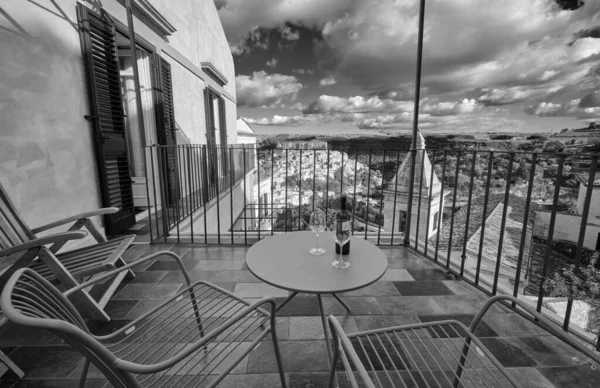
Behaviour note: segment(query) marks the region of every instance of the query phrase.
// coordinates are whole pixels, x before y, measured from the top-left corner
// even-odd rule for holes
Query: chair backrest
[[[9,248],[28,241],[36,237],[34,235],[21,218],[1,183],[0,185],[0,250]]]
[[[114,367],[117,357],[91,335],[83,319],[70,301],[48,281],[34,271],[28,268],[24,268],[15,272],[8,281],[0,297],[0,308],[8,320],[23,326],[48,329],[79,351],[103,373],[113,386],[119,388],[140,387],[131,374],[119,370]]]

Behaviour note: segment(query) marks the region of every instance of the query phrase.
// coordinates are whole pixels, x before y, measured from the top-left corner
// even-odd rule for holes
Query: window
[[[438,227],[439,213],[437,212],[436,211],[433,215],[433,222],[432,231],[434,232],[436,231]]]
[[[225,102],[223,98],[210,88],[205,88],[205,100],[207,129],[206,134],[209,157],[208,161],[209,165],[209,177],[212,184],[216,181],[218,175],[217,171],[220,171],[221,176],[229,176],[229,159],[227,149],[227,134],[226,121]],[[220,148],[220,152],[216,151]]]
[[[406,231],[407,213],[408,212],[403,211],[399,211],[399,232],[404,232]]]
[[[600,233],[598,233],[598,235],[596,247],[596,251],[600,251]]]

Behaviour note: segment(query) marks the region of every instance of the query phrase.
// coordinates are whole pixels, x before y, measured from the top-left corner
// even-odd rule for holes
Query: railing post
[[[564,164],[564,155],[561,155],[559,161],[557,175],[555,183],[555,188],[550,222],[546,245],[545,258],[543,266],[537,304],[537,311],[541,313],[543,302],[544,292],[543,287],[547,273],[548,267],[548,263],[551,259],[553,237],[557,211],[557,206],[560,194],[560,189]]]

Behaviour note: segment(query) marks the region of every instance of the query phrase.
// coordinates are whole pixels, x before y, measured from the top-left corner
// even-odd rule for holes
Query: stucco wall
[[[596,220],[600,223],[600,187],[593,187],[592,193],[590,201],[589,212],[589,216],[588,216],[590,220]],[[580,183],[578,195],[577,210],[580,215],[583,213],[587,188],[586,186]]]
[[[100,203],[91,128],[83,116],[89,112],[85,91],[85,84],[74,0],[57,0],[53,2],[42,2],[49,10],[21,0],[4,0],[1,7],[6,15],[0,15],[0,83],[0,180],[27,223],[32,226],[38,226],[79,212],[97,208]]]
[[[567,214],[556,214],[555,228],[553,236],[553,240],[560,241],[566,241],[574,243],[578,242],[581,223],[581,217]],[[548,238],[549,226],[551,217],[551,213],[547,212],[536,212],[533,232],[533,236],[544,239]],[[600,232],[600,225],[594,224],[587,224],[585,234],[583,247],[592,250],[596,250],[596,245]]]
[[[101,204],[99,192],[91,126],[83,117],[89,113],[82,56],[78,32],[75,0],[60,0],[31,2],[20,0],[2,0],[0,19],[0,117],[0,181],[7,190],[27,223],[36,226],[84,211],[98,208]],[[136,19],[134,23],[137,34],[147,40],[171,63],[173,71],[175,117],[179,128],[178,141],[182,143],[205,143],[205,126],[203,90],[207,82],[226,94],[227,123],[230,145],[236,142],[235,74],[231,54],[212,0],[151,0],[152,4],[178,29],[171,37],[163,38]],[[88,0],[87,4],[94,7],[100,4],[116,20],[126,24],[126,12],[118,0]],[[201,71],[201,62],[212,62],[229,80],[229,84],[221,89]]]

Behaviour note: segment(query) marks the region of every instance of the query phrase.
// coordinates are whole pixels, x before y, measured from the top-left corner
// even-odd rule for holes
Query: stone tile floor
[[[346,293],[343,297],[353,310],[353,315],[347,315],[341,305],[331,297],[324,297],[325,313],[337,315],[347,332],[352,332],[403,324],[409,324],[444,319],[455,319],[468,323],[487,297],[482,293],[449,275],[437,265],[404,248],[384,248],[389,261],[388,272],[379,282],[365,288]],[[571,357],[576,355],[564,345],[515,313],[499,308],[487,316],[477,333],[488,348],[526,387],[598,387],[600,374],[587,367],[577,366]],[[19,382],[0,381],[0,386],[13,388],[54,387],[76,387],[83,357],[50,332],[27,329],[9,323],[0,328],[0,348],[25,371],[27,377]],[[326,386],[328,365],[323,333],[316,298],[309,295],[299,295],[279,312],[278,333],[286,375],[290,388],[314,388]],[[128,262],[166,248],[182,256],[193,280],[209,280],[250,300],[273,295],[280,303],[288,293],[262,283],[249,272],[245,264],[246,247],[208,247],[139,244],[127,251],[125,257]],[[110,327],[120,327],[155,305],[156,301],[174,294],[183,285],[183,279],[174,262],[158,259],[136,269],[137,279],[123,283],[106,310],[113,319]],[[221,387],[280,387],[272,346],[266,341],[256,349],[221,383]],[[103,378],[88,379],[87,387],[110,387]]]

